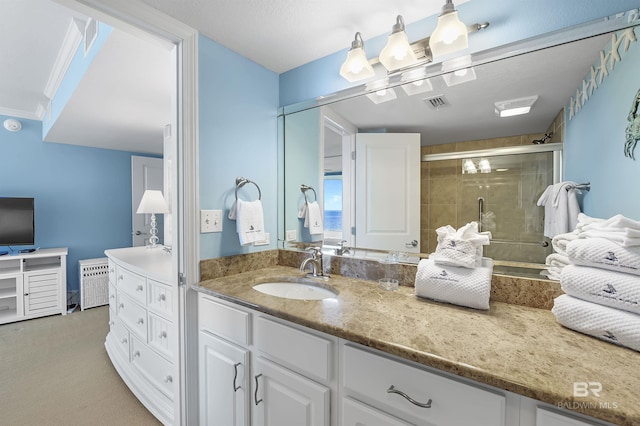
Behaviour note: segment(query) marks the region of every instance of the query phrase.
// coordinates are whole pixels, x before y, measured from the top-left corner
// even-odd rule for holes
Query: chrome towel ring
[[[235,195],[235,199],[238,200],[238,189],[242,188],[245,184],[249,183],[254,184],[258,191],[258,200],[261,200],[261,192],[260,188],[255,182],[250,180],[243,177],[237,177],[236,180]]]
[[[304,185],[306,184],[301,184],[300,189],[303,194],[304,194],[305,200],[308,204],[309,201],[307,197],[307,191],[310,190],[313,192],[314,196],[314,201],[317,201],[317,195],[314,188],[312,186]]]

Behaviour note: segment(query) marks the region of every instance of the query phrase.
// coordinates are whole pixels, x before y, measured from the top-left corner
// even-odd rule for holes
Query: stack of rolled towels
[[[483,257],[483,246],[490,244],[491,233],[485,232],[478,232],[478,226],[476,222],[471,222],[457,230],[449,225],[437,229],[438,243],[436,250],[426,259],[422,259],[418,265],[415,282],[415,291],[417,296],[477,309],[489,309],[489,303],[493,263],[491,259]]]
[[[552,311],[559,323],[566,327],[640,352],[640,221],[634,221],[619,214],[607,220],[597,219],[580,221],[575,232],[578,237],[566,243],[566,254],[570,263],[562,268],[560,279],[562,290],[566,293],[555,299]]]

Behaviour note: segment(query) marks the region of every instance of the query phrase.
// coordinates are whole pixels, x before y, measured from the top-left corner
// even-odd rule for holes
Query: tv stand
[[[28,253],[18,253],[10,256],[0,257],[0,324],[56,314],[66,315],[67,311],[66,302],[66,266],[67,248],[54,248],[52,249],[41,249]]]

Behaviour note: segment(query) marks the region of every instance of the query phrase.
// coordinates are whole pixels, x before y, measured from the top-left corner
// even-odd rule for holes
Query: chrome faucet
[[[343,255],[349,253],[350,253],[349,248],[345,247],[343,243],[347,242],[346,240],[342,240],[339,244],[338,249],[337,247],[334,251],[336,255]]]
[[[304,272],[309,264],[310,264],[312,268],[312,272],[306,274],[313,277],[328,277],[328,275],[325,275],[323,271],[323,255],[320,247],[311,247],[307,250],[311,251],[311,257],[304,259],[300,267],[300,271]]]

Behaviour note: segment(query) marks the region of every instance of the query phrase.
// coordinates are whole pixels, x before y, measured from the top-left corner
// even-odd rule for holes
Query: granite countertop
[[[640,408],[636,392],[640,388],[639,353],[567,329],[558,324],[549,310],[496,302],[491,302],[489,311],[480,311],[432,301],[416,297],[413,287],[401,287],[395,291],[380,290],[375,282],[333,275],[327,282],[340,292],[335,299],[312,301],[285,299],[267,295],[252,289],[254,284],[302,276],[298,269],[285,266],[274,266],[203,281],[196,286],[198,290],[286,320],[454,374],[617,424],[640,425]],[[603,386],[599,396],[573,397],[574,382],[598,382]]]

